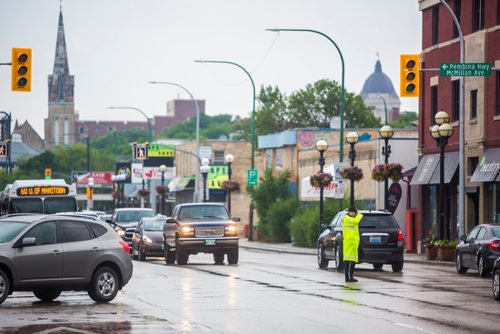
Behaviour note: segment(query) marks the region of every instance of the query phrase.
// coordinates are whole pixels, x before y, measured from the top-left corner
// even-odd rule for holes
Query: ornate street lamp
[[[231,165],[234,160],[234,156],[231,154],[226,154],[225,157],[225,161],[228,166],[228,180],[231,181],[232,171]],[[231,218],[231,190],[229,189],[227,190],[228,194],[228,211]]]
[[[203,177],[203,202],[207,202],[207,178],[210,168],[208,165],[209,164],[209,160],[205,158],[203,158],[201,162],[200,171]]]
[[[164,175],[167,170],[167,166],[163,164],[161,166],[160,164],[161,178],[161,186],[162,190],[161,195],[161,204],[160,206],[161,214],[165,214],[164,209],[165,197],[164,182],[165,180]]]
[[[445,229],[444,214],[445,193],[444,192],[444,150],[449,138],[453,135],[454,131],[453,127],[449,123],[450,119],[449,114],[443,111],[439,111],[434,118],[436,124],[430,128],[431,136],[435,139],[437,143],[440,148],[440,172],[439,195],[439,238],[449,238],[449,233],[448,229]],[[447,234],[445,237],[445,233]]]
[[[350,149],[349,156],[351,164],[351,167],[354,167],[354,164],[356,156],[356,152],[354,148],[355,144],[359,141],[359,136],[357,132],[353,131],[348,133],[346,137],[346,141],[350,144]],[[353,207],[355,198],[354,197],[354,178],[351,178],[350,201],[350,206]]]
[[[384,163],[387,165],[389,161],[389,157],[391,153],[391,147],[392,146],[388,145],[389,139],[393,137],[394,133],[394,131],[392,127],[388,125],[384,125],[379,131],[380,137],[384,139],[384,146],[382,149],[382,155],[384,155]],[[388,179],[389,178],[385,177],[384,182],[384,207],[387,211],[389,206],[388,201]]]
[[[318,140],[315,145],[316,150],[319,151],[320,155],[319,162],[320,169],[320,173],[323,173],[323,168],[325,164],[324,153],[328,148],[328,144],[327,141],[323,140]],[[320,185],[320,209],[319,207],[320,213],[319,221],[320,233],[325,228],[324,221],[324,208],[323,204],[324,200],[323,198],[324,194],[324,187]]]

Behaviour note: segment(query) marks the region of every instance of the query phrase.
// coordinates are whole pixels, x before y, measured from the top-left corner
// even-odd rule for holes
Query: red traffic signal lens
[[[406,63],[406,67],[412,69],[414,68],[416,64],[414,60],[410,60]]]
[[[24,53],[20,54],[18,57],[18,61],[21,62],[26,62],[28,59],[28,55]]]
[[[406,92],[411,93],[415,91],[416,86],[414,84],[410,84],[406,86]]]

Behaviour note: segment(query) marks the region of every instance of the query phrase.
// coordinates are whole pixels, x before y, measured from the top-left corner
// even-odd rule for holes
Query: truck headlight
[[[180,230],[181,234],[185,236],[188,235],[194,235],[194,228],[192,227],[187,226],[183,226]]]
[[[119,229],[118,231],[117,229],[117,233],[120,237],[124,237],[126,233],[125,230]]]
[[[237,229],[235,225],[229,225],[225,227],[225,233],[228,234],[235,235],[237,233]]]

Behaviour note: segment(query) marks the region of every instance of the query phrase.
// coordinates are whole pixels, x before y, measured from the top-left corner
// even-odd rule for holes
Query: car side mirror
[[[323,223],[320,225],[321,230],[324,231],[326,228],[327,230],[327,225]]]
[[[36,238],[34,237],[26,237],[22,239],[21,247],[28,246],[36,245]]]
[[[461,237],[460,235],[460,240],[464,242],[468,241],[467,240],[467,239],[466,235],[462,235]]]
[[[235,222],[240,222],[241,221],[240,217],[232,217],[232,220]]]
[[[170,218],[171,219],[167,219],[166,222],[166,223],[170,224],[174,224],[178,222],[174,219]]]

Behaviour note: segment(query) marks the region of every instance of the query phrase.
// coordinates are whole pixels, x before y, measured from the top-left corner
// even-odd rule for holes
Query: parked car
[[[143,217],[136,228],[132,238],[132,251],[133,259],[138,259],[143,262],[147,256],[164,256],[163,229],[167,217],[163,215],[158,215],[154,217]]]
[[[472,229],[467,236],[464,235],[460,237],[461,242],[457,246],[455,256],[456,269],[458,273],[462,274],[467,272],[470,269],[477,269],[480,277],[484,277],[491,272],[496,259],[500,257],[500,224],[481,224]]]
[[[493,295],[495,300],[500,300],[500,258],[499,258],[495,260],[493,267],[493,285],[492,283],[493,291]]]
[[[237,230],[235,222],[241,220],[237,217],[230,218],[224,205],[217,203],[191,203],[187,204],[180,204],[175,207],[171,219],[167,219],[163,231],[165,255],[165,260],[167,264],[177,262],[178,266],[187,264],[190,255],[197,254],[200,252],[213,254],[213,259],[216,264],[222,264],[226,253],[228,264],[237,264],[239,255],[239,239],[237,235]]]
[[[384,264],[391,264],[393,272],[398,272],[402,271],[404,262],[404,243],[402,231],[393,215],[387,211],[377,211],[359,210],[363,215],[359,225],[360,240],[359,259],[359,263],[369,263],[373,265],[374,269],[381,270]],[[347,213],[347,209],[338,213],[318,238],[317,249],[318,267],[323,268],[328,267],[329,261],[333,260],[338,271],[343,270],[344,266],[342,250],[342,223],[343,219]]]
[[[119,236],[132,247],[132,237],[136,227],[140,220],[145,217],[154,217],[156,214],[154,210],[149,208],[119,208],[114,210],[110,223],[115,226],[114,227]]]
[[[32,291],[36,297],[43,301],[51,301],[57,298],[63,290],[86,290],[91,298],[97,302],[108,302],[114,299],[118,291],[126,285],[132,276],[133,267],[129,252],[129,246],[121,240],[109,225],[96,219],[79,216],[26,214],[22,215],[9,215],[0,218],[0,304],[14,291]]]

